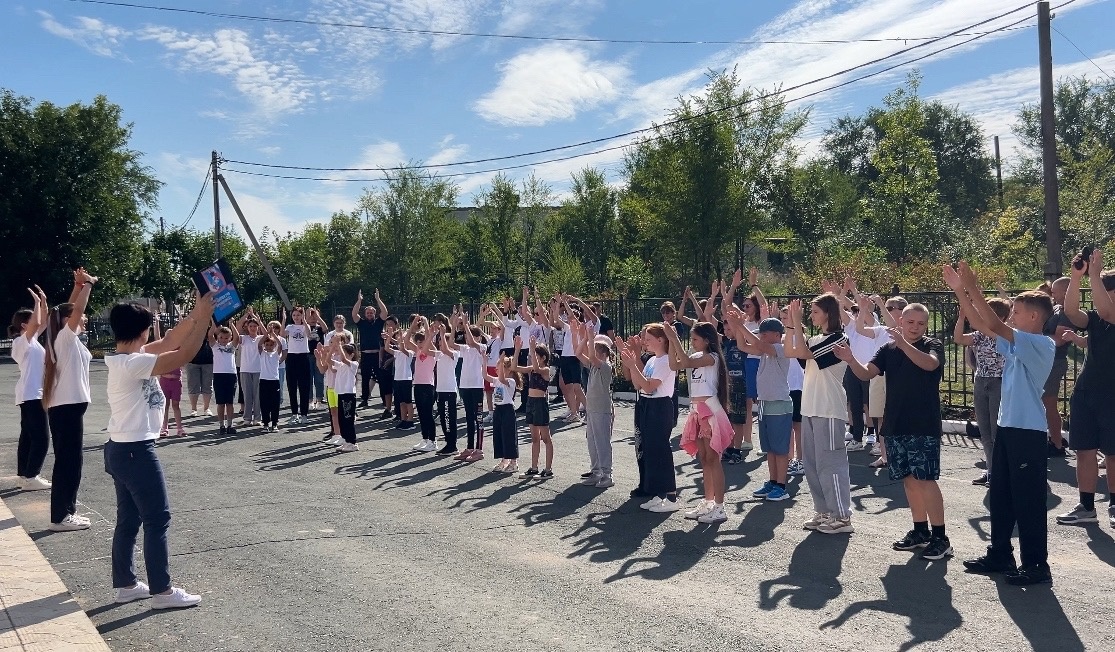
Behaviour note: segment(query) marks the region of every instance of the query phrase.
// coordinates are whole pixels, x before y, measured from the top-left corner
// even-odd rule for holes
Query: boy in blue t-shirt
[[[980,573],[1004,572],[1008,583],[1021,586],[1052,581],[1047,559],[1047,530],[1046,507],[1047,483],[1047,427],[1042,399],[1043,388],[1054,362],[1055,342],[1043,333],[1043,326],[1054,312],[1050,295],[1033,291],[1023,292],[1014,299],[1008,325],[1000,320],[986,302],[977,279],[965,262],[960,261],[959,272],[948,265],[943,268],[945,281],[956,294],[973,327],[996,340],[996,349],[1005,359],[997,435],[992,458],[996,473],[992,475],[989,495],[991,524],[991,543],[985,556],[963,562],[968,571]],[[1016,567],[1011,538],[1016,523],[1018,527],[1021,567]]]

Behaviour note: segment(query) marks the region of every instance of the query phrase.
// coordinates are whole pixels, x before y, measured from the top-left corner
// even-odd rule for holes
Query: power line
[[[170,231],[170,233],[183,230],[190,222],[196,213],[207,189],[211,174],[212,168],[210,167],[207,171],[205,178],[194,205],[189,214],[182,224]]]
[[[102,0],[69,0],[73,2],[136,9],[197,15],[207,17],[246,21],[369,30],[390,33],[432,36],[451,36],[534,41],[659,45],[829,45],[863,43],[930,41],[939,37],[887,37],[851,39],[793,40],[763,39],[735,40],[623,39],[594,37],[550,36],[498,33],[472,32],[395,27],[368,24],[231,13]],[[974,34],[959,34],[966,36]]]
[[[659,125],[598,139],[526,153],[448,164],[378,168],[323,168],[256,163],[227,159],[229,163],[277,169],[315,171],[376,171],[385,173],[410,169],[428,169],[504,160],[544,153],[549,153],[653,131],[661,127],[679,124],[717,113],[739,108],[747,104],[815,84],[901,55],[910,51],[931,44],[927,43],[911,47],[865,63],[775,92],[754,96],[740,102],[669,121]],[[906,66],[985,37],[1029,20],[1028,17],[1011,24],[945,47],[916,58],[886,67],[786,101],[796,102],[889,72],[899,67]],[[465,176],[491,173],[564,161],[625,148],[630,144],[623,144],[603,149],[540,161],[496,168],[441,175],[445,177]],[[375,182],[383,179],[345,179],[287,175],[280,175],[229,169],[230,172],[298,180],[361,182]],[[1026,5],[976,24],[978,26],[1005,17],[1030,6]],[[963,31],[973,26],[969,26],[958,31]],[[1076,0],[1069,0],[1066,5]]]
[[[1105,69],[1100,66],[1092,59],[1078,46],[1068,37],[1055,26],[1051,24],[1051,28],[1055,31],[1079,52],[1088,61],[1099,71],[1110,79],[1115,81],[1115,77],[1108,73]]]

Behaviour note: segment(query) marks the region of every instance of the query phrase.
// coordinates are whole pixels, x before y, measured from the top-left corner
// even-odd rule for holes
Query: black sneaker
[[[540,472],[538,477],[541,479],[549,479],[554,477],[554,474],[551,469],[545,469]]]
[[[224,435],[228,434],[227,431],[226,427],[222,425],[222,426],[219,427],[219,435]]]
[[[451,446],[447,445],[437,451],[435,455],[441,455],[441,456],[454,454],[458,452],[457,446]]]
[[[737,465],[742,463],[744,459],[744,451],[740,449],[733,449],[728,463],[732,465]]]
[[[964,561],[963,564],[966,570],[970,572],[983,574],[998,573],[1013,573],[1017,572],[1017,566],[1013,556],[1008,556],[989,553],[979,558]]]
[[[1048,566],[1034,564],[1022,568],[1012,573],[1008,573],[1006,577],[1007,583],[1016,586],[1027,586],[1037,584],[1052,583],[1052,577]]]
[[[930,544],[932,538],[929,532],[918,530],[910,530],[901,540],[895,541],[892,545],[892,549],[899,551],[912,551],[920,548],[924,548]]]
[[[1061,446],[1057,446],[1050,441],[1047,447],[1047,457],[1052,458],[1063,458],[1067,456],[1067,447]]]
[[[990,478],[988,473],[984,473],[979,477],[973,480],[972,481],[972,485],[987,487],[991,486],[990,485]]]
[[[383,413],[380,415],[380,419],[390,419],[392,416],[392,411],[389,409],[385,409]]]
[[[532,467],[521,473],[520,477],[529,479],[534,478],[540,475],[539,469]]]
[[[731,463],[733,452],[736,450],[732,447],[727,447],[722,454],[721,461],[725,463]]]
[[[920,555],[921,559],[935,561],[943,559],[954,554],[948,537],[931,537],[927,546]]]
[[[358,409],[362,409],[367,408],[369,407],[368,403],[369,402],[365,399],[359,402],[357,406]]]
[[[585,479],[596,475],[591,471],[583,473],[579,476],[583,479]]]
[[[227,434],[236,434],[236,431],[237,432],[235,427],[231,425],[227,427]]]

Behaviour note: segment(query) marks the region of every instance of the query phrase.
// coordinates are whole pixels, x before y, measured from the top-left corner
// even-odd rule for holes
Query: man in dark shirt
[[[611,319],[604,314],[603,314],[601,306],[599,302],[593,302],[591,305],[593,312],[598,316],[600,327],[599,334],[607,336],[610,340],[614,339],[615,335],[614,325]]]
[[[358,291],[358,296],[352,311],[353,322],[358,332],[358,339],[360,354],[361,400],[358,407],[367,408],[372,385],[377,381],[382,385],[386,380],[380,377],[380,352],[385,321],[389,314],[386,306],[382,301],[377,287],[374,294],[379,314],[370,305],[361,311],[361,306],[363,299],[362,291]],[[390,415],[390,408],[385,404],[384,418]]]
[[[847,345],[836,346],[834,352],[860,380],[867,381],[881,374],[886,381],[887,394],[882,431],[886,446],[891,480],[902,480],[915,527],[902,539],[893,544],[893,549],[909,551],[924,548],[920,557],[929,560],[940,560],[952,554],[950,542],[945,533],[943,497],[937,483],[940,473],[941,412],[939,386],[943,374],[944,350],[941,341],[925,336],[930,315],[924,305],[914,303],[903,309],[898,328],[888,329],[893,341],[879,350],[866,367],[858,362]]]

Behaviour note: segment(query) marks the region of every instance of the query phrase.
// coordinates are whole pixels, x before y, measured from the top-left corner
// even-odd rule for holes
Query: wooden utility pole
[[[1005,207],[1003,192],[1002,167],[1001,161],[999,137],[996,135],[994,138],[994,151],[997,180],[997,192],[999,208],[1002,211]]]
[[[216,150],[212,151],[211,172],[213,187],[214,232],[215,242],[215,258],[220,259],[222,255],[221,234],[219,189],[219,156]]]
[[[1057,174],[1057,153],[1051,42],[1051,20],[1050,5],[1048,1],[1041,1],[1037,3],[1039,43],[1040,92],[1044,203],[1046,235],[1047,259],[1044,276],[1051,281],[1061,276],[1063,271],[1062,261],[1058,179]]]

